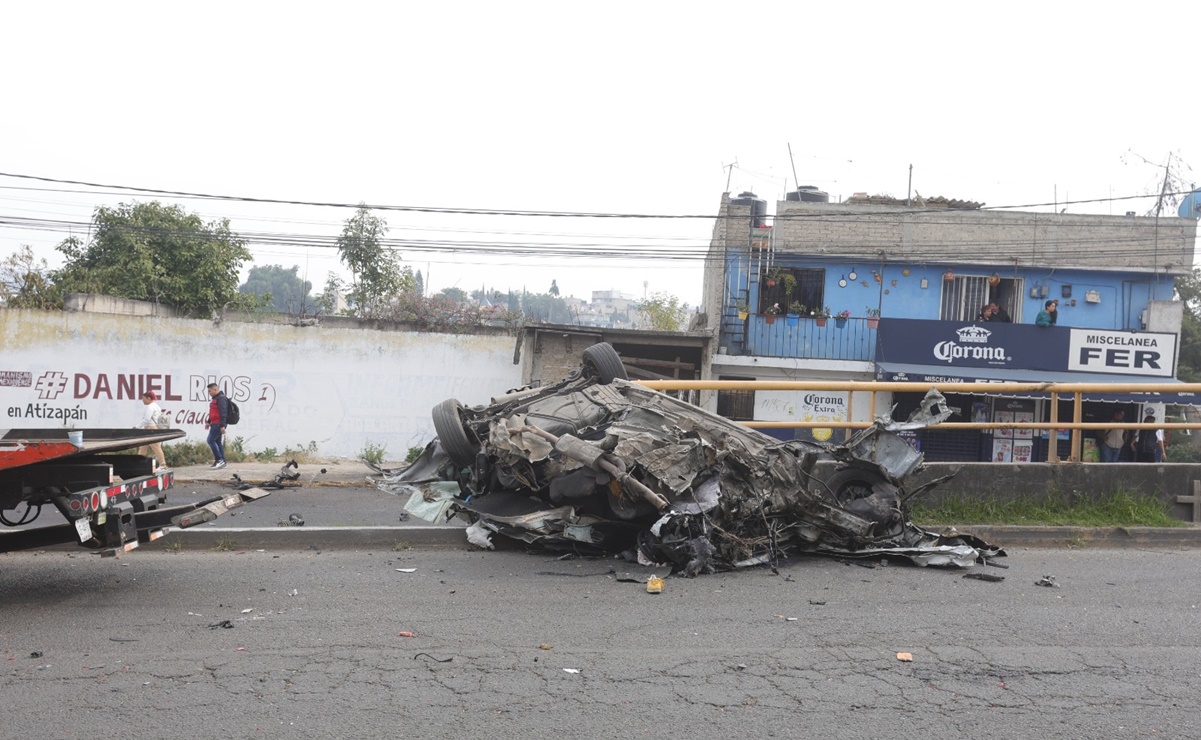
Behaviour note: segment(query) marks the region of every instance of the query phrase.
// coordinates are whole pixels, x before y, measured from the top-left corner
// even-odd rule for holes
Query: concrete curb
[[[266,528],[193,528],[185,530],[173,530],[163,537],[141,547],[152,549],[163,549],[178,546],[188,550],[307,549],[385,550],[418,548],[423,549],[462,548],[468,545],[464,526],[432,526],[382,527],[288,527]]]
[[[469,548],[463,526],[388,526],[382,527],[196,528],[185,530],[174,530],[164,537],[143,547],[161,549],[177,546],[190,550],[303,549],[330,549],[367,550]],[[958,531],[972,534],[991,544],[1004,548],[1061,548],[1066,547],[1091,548],[1143,547],[1157,549],[1201,548],[1201,527],[1158,528],[1148,527],[1122,528],[984,526],[963,526]],[[509,543],[498,535],[493,538],[500,549],[505,549]]]

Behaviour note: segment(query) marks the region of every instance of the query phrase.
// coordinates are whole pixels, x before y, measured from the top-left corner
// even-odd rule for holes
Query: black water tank
[[[751,206],[752,225],[755,229],[764,225],[767,211],[767,204],[765,200],[759,198],[752,192],[748,191],[744,191],[730,201],[731,205],[746,206]]]
[[[813,186],[804,185],[799,187],[794,191],[787,193],[786,200],[796,202],[814,202],[829,203],[829,194]]]

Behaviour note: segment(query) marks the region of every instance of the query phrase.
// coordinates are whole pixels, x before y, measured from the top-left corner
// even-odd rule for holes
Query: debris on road
[[[211,624],[208,625],[208,629],[212,630],[217,629],[232,629],[236,626],[229,620],[223,620],[223,621]]]
[[[402,631],[398,633],[399,638],[400,637],[406,637],[410,638],[414,636],[413,632],[409,631]]]
[[[897,660],[903,662],[912,662],[913,658],[912,654],[907,652],[898,652],[896,655]]]
[[[646,583],[646,591],[653,594],[662,593],[664,583],[662,578],[655,576],[651,576]]]
[[[300,478],[299,465],[294,459],[283,465],[275,477],[268,481],[260,482],[251,482],[243,480],[237,473],[233,474],[226,485],[237,490],[244,490],[252,488],[260,488],[270,490],[277,490],[285,488],[300,488]],[[321,469],[320,473],[326,473],[325,469]]]
[[[453,661],[453,657],[449,657],[444,659],[441,659],[424,652],[421,652],[414,655],[413,658],[415,660],[419,657],[426,657],[436,662],[441,663],[445,663]]]
[[[1045,587],[1058,588],[1059,586],[1054,575],[1045,575],[1034,583],[1036,585]]]
[[[759,565],[777,566],[786,557],[807,553],[862,559],[866,568],[899,557],[921,566],[968,567],[1005,553],[966,533],[925,531],[910,520],[906,503],[952,476],[909,487],[924,457],[897,433],[923,428],[943,421],[954,412],[934,389],[905,423],[883,416],[841,445],[798,440],[781,441],[672,397],[629,382],[620,358],[610,345],[601,343],[585,348],[583,366],[556,384],[510,391],[485,406],[466,407],[451,398],[433,408],[436,437],[413,464],[403,469],[376,469],[375,485],[388,492],[410,494],[404,510],[434,523],[457,517],[468,521],[468,541],[491,550],[493,533],[544,549],[591,554],[623,554],[628,561],[664,567],[687,576]],[[833,460],[829,474],[817,474],[818,459]]]
[[[397,568],[395,569],[397,572],[408,573],[412,573],[416,572],[417,568]]]
[[[991,574],[978,572],[964,574],[963,578],[967,578],[985,581],[988,582],[1001,582],[1005,580],[1005,576],[999,576]]]

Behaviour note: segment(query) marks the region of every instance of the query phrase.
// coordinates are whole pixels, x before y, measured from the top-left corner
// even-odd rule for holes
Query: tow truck
[[[184,437],[186,432],[176,429],[86,429],[78,436],[63,428],[51,429],[11,429],[0,434],[0,522],[8,531],[0,530],[0,553],[72,543],[109,555],[126,552],[162,536],[172,527],[182,529],[214,520],[225,512],[270,494],[265,489],[251,488],[193,503],[166,507],[166,492],[174,485],[174,473],[169,470],[156,471],[153,459],[135,453],[138,447]],[[53,506],[68,522],[37,527],[31,526],[46,506]]]

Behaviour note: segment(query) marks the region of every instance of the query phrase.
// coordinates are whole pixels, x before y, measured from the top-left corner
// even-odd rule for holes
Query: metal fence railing
[[[647,387],[661,391],[744,390],[759,391],[847,391],[847,418],[853,418],[854,393],[869,393],[869,418],[874,419],[878,414],[876,394],[882,392],[923,393],[932,388],[944,393],[987,394],[1022,393],[1044,393],[1050,396],[1050,420],[1045,422],[944,422],[930,428],[992,430],[998,429],[1071,430],[1071,453],[1067,461],[1082,460],[1084,432],[1111,429],[1201,429],[1201,423],[1179,423],[1157,420],[1152,424],[1137,422],[1083,422],[1083,395],[1090,393],[1148,393],[1144,403],[1163,403],[1155,393],[1197,393],[1201,405],[1201,383],[1091,383],[945,382],[935,383],[819,380],[803,381],[656,380],[639,382]],[[827,428],[853,430],[869,427],[872,421],[741,421],[744,425],[754,428]],[[1058,419],[1060,396],[1071,396],[1073,404],[1072,420]],[[1057,454],[1049,455],[1048,462],[1062,462]]]

